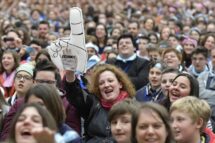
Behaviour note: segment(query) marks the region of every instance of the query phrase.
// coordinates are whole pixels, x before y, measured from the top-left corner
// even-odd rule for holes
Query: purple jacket
[[[77,111],[75,107],[70,104],[69,103],[66,98],[65,94],[62,96],[61,96],[64,106],[66,114],[66,118],[65,123],[80,134],[81,134],[81,123],[80,116]],[[4,141],[8,137],[10,130],[10,126],[14,116],[21,105],[24,104],[24,100],[25,99],[21,98],[17,100],[13,106],[12,105],[9,111],[5,117],[3,121],[3,125],[2,132],[0,134],[0,141]]]

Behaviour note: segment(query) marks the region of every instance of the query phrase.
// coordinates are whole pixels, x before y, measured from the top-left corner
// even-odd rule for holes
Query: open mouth
[[[105,90],[105,93],[108,94],[114,91],[111,89],[107,89],[109,90]]]
[[[31,137],[33,135],[28,131],[23,131],[22,133],[21,131],[21,136],[26,137]]]
[[[172,91],[171,92],[171,99],[176,100],[180,98],[180,94],[174,90]]]
[[[20,88],[23,88],[24,87],[23,84],[18,84],[19,89]]]

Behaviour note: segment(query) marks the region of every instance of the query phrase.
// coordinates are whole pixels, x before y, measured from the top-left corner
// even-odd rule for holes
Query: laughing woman
[[[57,129],[56,124],[52,116],[46,109],[39,105],[33,104],[27,104],[22,106],[17,113],[11,125],[11,129],[8,141],[5,143],[39,143],[42,141],[44,142],[55,143],[54,136],[54,134]],[[49,133],[45,135],[50,135],[50,139],[52,140],[46,140],[48,136],[44,136],[38,132],[43,130],[44,129],[49,132]]]
[[[198,82],[196,78],[190,74],[186,72],[182,72],[184,73],[179,73],[175,78],[172,83],[172,84],[169,89],[168,97],[165,98],[162,102],[163,105],[168,109],[169,109],[172,103],[181,98],[187,96],[192,96],[199,97],[199,86]]]
[[[0,80],[0,84],[4,89],[4,93],[3,93],[5,98],[13,95],[15,91],[14,84],[15,71],[16,69],[19,65],[19,58],[16,52],[15,51],[7,50],[5,51],[4,51],[1,62],[1,67]]]
[[[108,113],[112,106],[116,103],[122,101],[127,98],[132,98],[135,94],[135,90],[133,85],[126,74],[118,68],[112,65],[105,64],[103,65],[99,65],[95,68],[92,76],[91,83],[88,88],[91,94],[84,93],[81,89],[79,82],[74,76],[74,72],[68,71],[66,73],[66,79],[64,83],[68,90],[67,93],[71,93],[67,98],[70,103],[74,105],[79,112],[81,116],[85,119],[85,132],[86,130],[85,142],[89,143],[93,143],[110,142],[112,141],[111,133],[110,124],[108,120]]]

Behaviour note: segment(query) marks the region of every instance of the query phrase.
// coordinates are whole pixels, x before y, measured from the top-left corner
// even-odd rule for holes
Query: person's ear
[[[204,124],[204,120],[202,118],[198,118],[195,122],[196,122],[195,125],[196,123],[196,128],[199,129],[201,129],[202,128]]]

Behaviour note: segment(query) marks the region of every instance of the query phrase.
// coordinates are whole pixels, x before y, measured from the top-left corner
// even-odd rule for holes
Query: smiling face
[[[205,48],[209,50],[213,49],[214,47],[215,49],[215,38],[211,36],[209,36],[206,40],[205,44],[204,45]]]
[[[136,138],[138,143],[164,143],[166,142],[167,134],[168,136],[167,130],[164,123],[158,114],[153,111],[146,110],[141,112],[139,116],[136,128]]]
[[[187,77],[183,76],[180,76],[176,78],[173,82],[169,89],[169,98],[171,103],[172,103],[178,99],[183,98],[181,97],[189,96],[191,91],[191,87],[190,82]]]
[[[129,38],[123,38],[119,41],[118,45],[118,49],[119,55],[121,55],[123,57],[127,58],[133,55],[134,53],[134,51],[135,49],[131,39]]]
[[[185,43],[183,46],[184,52],[189,55],[193,52],[195,48],[193,44],[191,43]]]
[[[176,142],[180,143],[185,142],[193,142],[194,138],[191,137],[195,137],[195,134],[200,134],[199,132],[201,125],[198,124],[197,121],[193,121],[193,120],[188,113],[177,110],[174,110],[171,114],[171,118],[172,124],[171,124],[173,131],[174,138]]]
[[[180,64],[180,60],[177,56],[175,52],[171,51],[172,52],[165,53],[164,57],[163,55],[163,60],[165,64],[169,67],[176,69],[178,68]]]
[[[42,118],[39,114],[37,110],[33,107],[29,107],[23,110],[23,111],[18,118],[17,122],[15,126],[15,138],[17,143],[36,143],[36,141],[32,135],[31,132],[33,128],[39,128],[43,127]]]
[[[154,22],[153,19],[149,19],[151,18],[147,19],[144,25],[144,28],[148,31],[152,31],[154,26]]]
[[[128,26],[128,32],[132,34],[133,37],[136,37],[137,36],[139,31],[138,26],[138,24],[134,22],[132,24],[131,22]]]
[[[39,24],[38,31],[39,37],[44,38],[48,38],[46,37],[49,31],[49,27],[48,24]]]
[[[121,83],[118,80],[113,72],[109,71],[105,71],[101,73],[99,77],[99,88],[102,98],[108,102],[111,102],[115,100],[118,96],[122,87]]]
[[[114,138],[117,142],[118,143],[130,143],[131,133],[131,114],[129,113],[124,113],[126,114],[119,115],[114,118],[113,119],[111,122],[111,132]]]
[[[163,75],[162,73],[161,82],[161,86],[162,92],[165,93],[163,94],[167,96],[168,94],[169,89],[174,79],[177,75],[177,73],[164,73]]]
[[[13,69],[15,65],[15,63],[13,55],[10,53],[5,53],[4,55],[3,53],[2,62],[2,66],[4,67],[5,71],[9,73],[12,72]]]
[[[161,36],[162,40],[167,40],[171,32],[171,31],[169,27],[166,27],[162,29]]]
[[[106,33],[105,28],[103,25],[98,25],[96,28],[96,35],[98,38],[102,38],[105,37]]]

